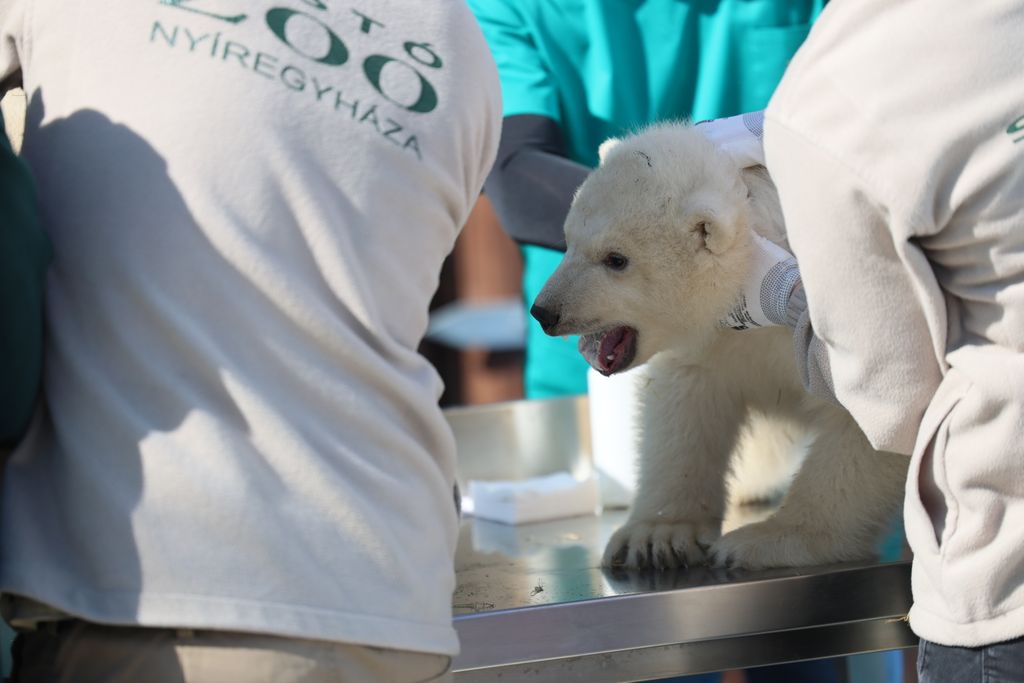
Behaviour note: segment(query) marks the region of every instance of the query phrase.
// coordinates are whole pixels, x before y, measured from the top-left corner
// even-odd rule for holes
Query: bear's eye
[[[628,264],[628,259],[624,256],[616,252],[609,252],[603,260],[603,264],[607,267],[613,270],[618,271],[624,270]]]

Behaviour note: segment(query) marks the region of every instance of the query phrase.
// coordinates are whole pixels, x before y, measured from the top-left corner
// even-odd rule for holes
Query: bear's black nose
[[[550,329],[557,325],[560,319],[559,313],[551,311],[541,306],[534,304],[531,308],[531,314],[541,325],[545,332],[549,332]]]

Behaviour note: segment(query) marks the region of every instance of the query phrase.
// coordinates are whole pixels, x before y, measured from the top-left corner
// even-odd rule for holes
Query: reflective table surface
[[[751,572],[701,567],[666,571],[613,571],[600,568],[600,558],[607,538],[625,519],[626,511],[616,510],[601,514],[512,527],[469,517],[463,519],[457,557],[457,583],[453,607],[462,650],[454,664],[456,682],[500,680],[622,682],[915,646],[916,639],[903,619],[911,604],[909,562],[858,564]]]

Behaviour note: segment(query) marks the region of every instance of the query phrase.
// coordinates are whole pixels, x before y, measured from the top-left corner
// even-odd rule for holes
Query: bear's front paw
[[[720,522],[708,520],[698,521],[655,522],[639,520],[629,522],[615,532],[609,541],[602,560],[602,566],[613,567],[671,569],[706,563],[708,549],[720,534]]]
[[[871,542],[854,542],[845,536],[806,524],[789,524],[771,519],[741,527],[722,536],[711,548],[710,557],[712,565],[751,569],[809,566],[868,559],[875,553]]]

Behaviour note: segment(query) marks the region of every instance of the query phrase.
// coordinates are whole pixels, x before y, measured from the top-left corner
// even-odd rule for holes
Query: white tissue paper
[[[550,475],[520,480],[500,481],[486,481],[470,480],[468,497],[472,500],[472,515],[477,518],[490,520],[508,524],[521,524],[582,515],[597,514],[599,510],[599,496],[596,478],[591,476],[581,480],[566,471]]]

